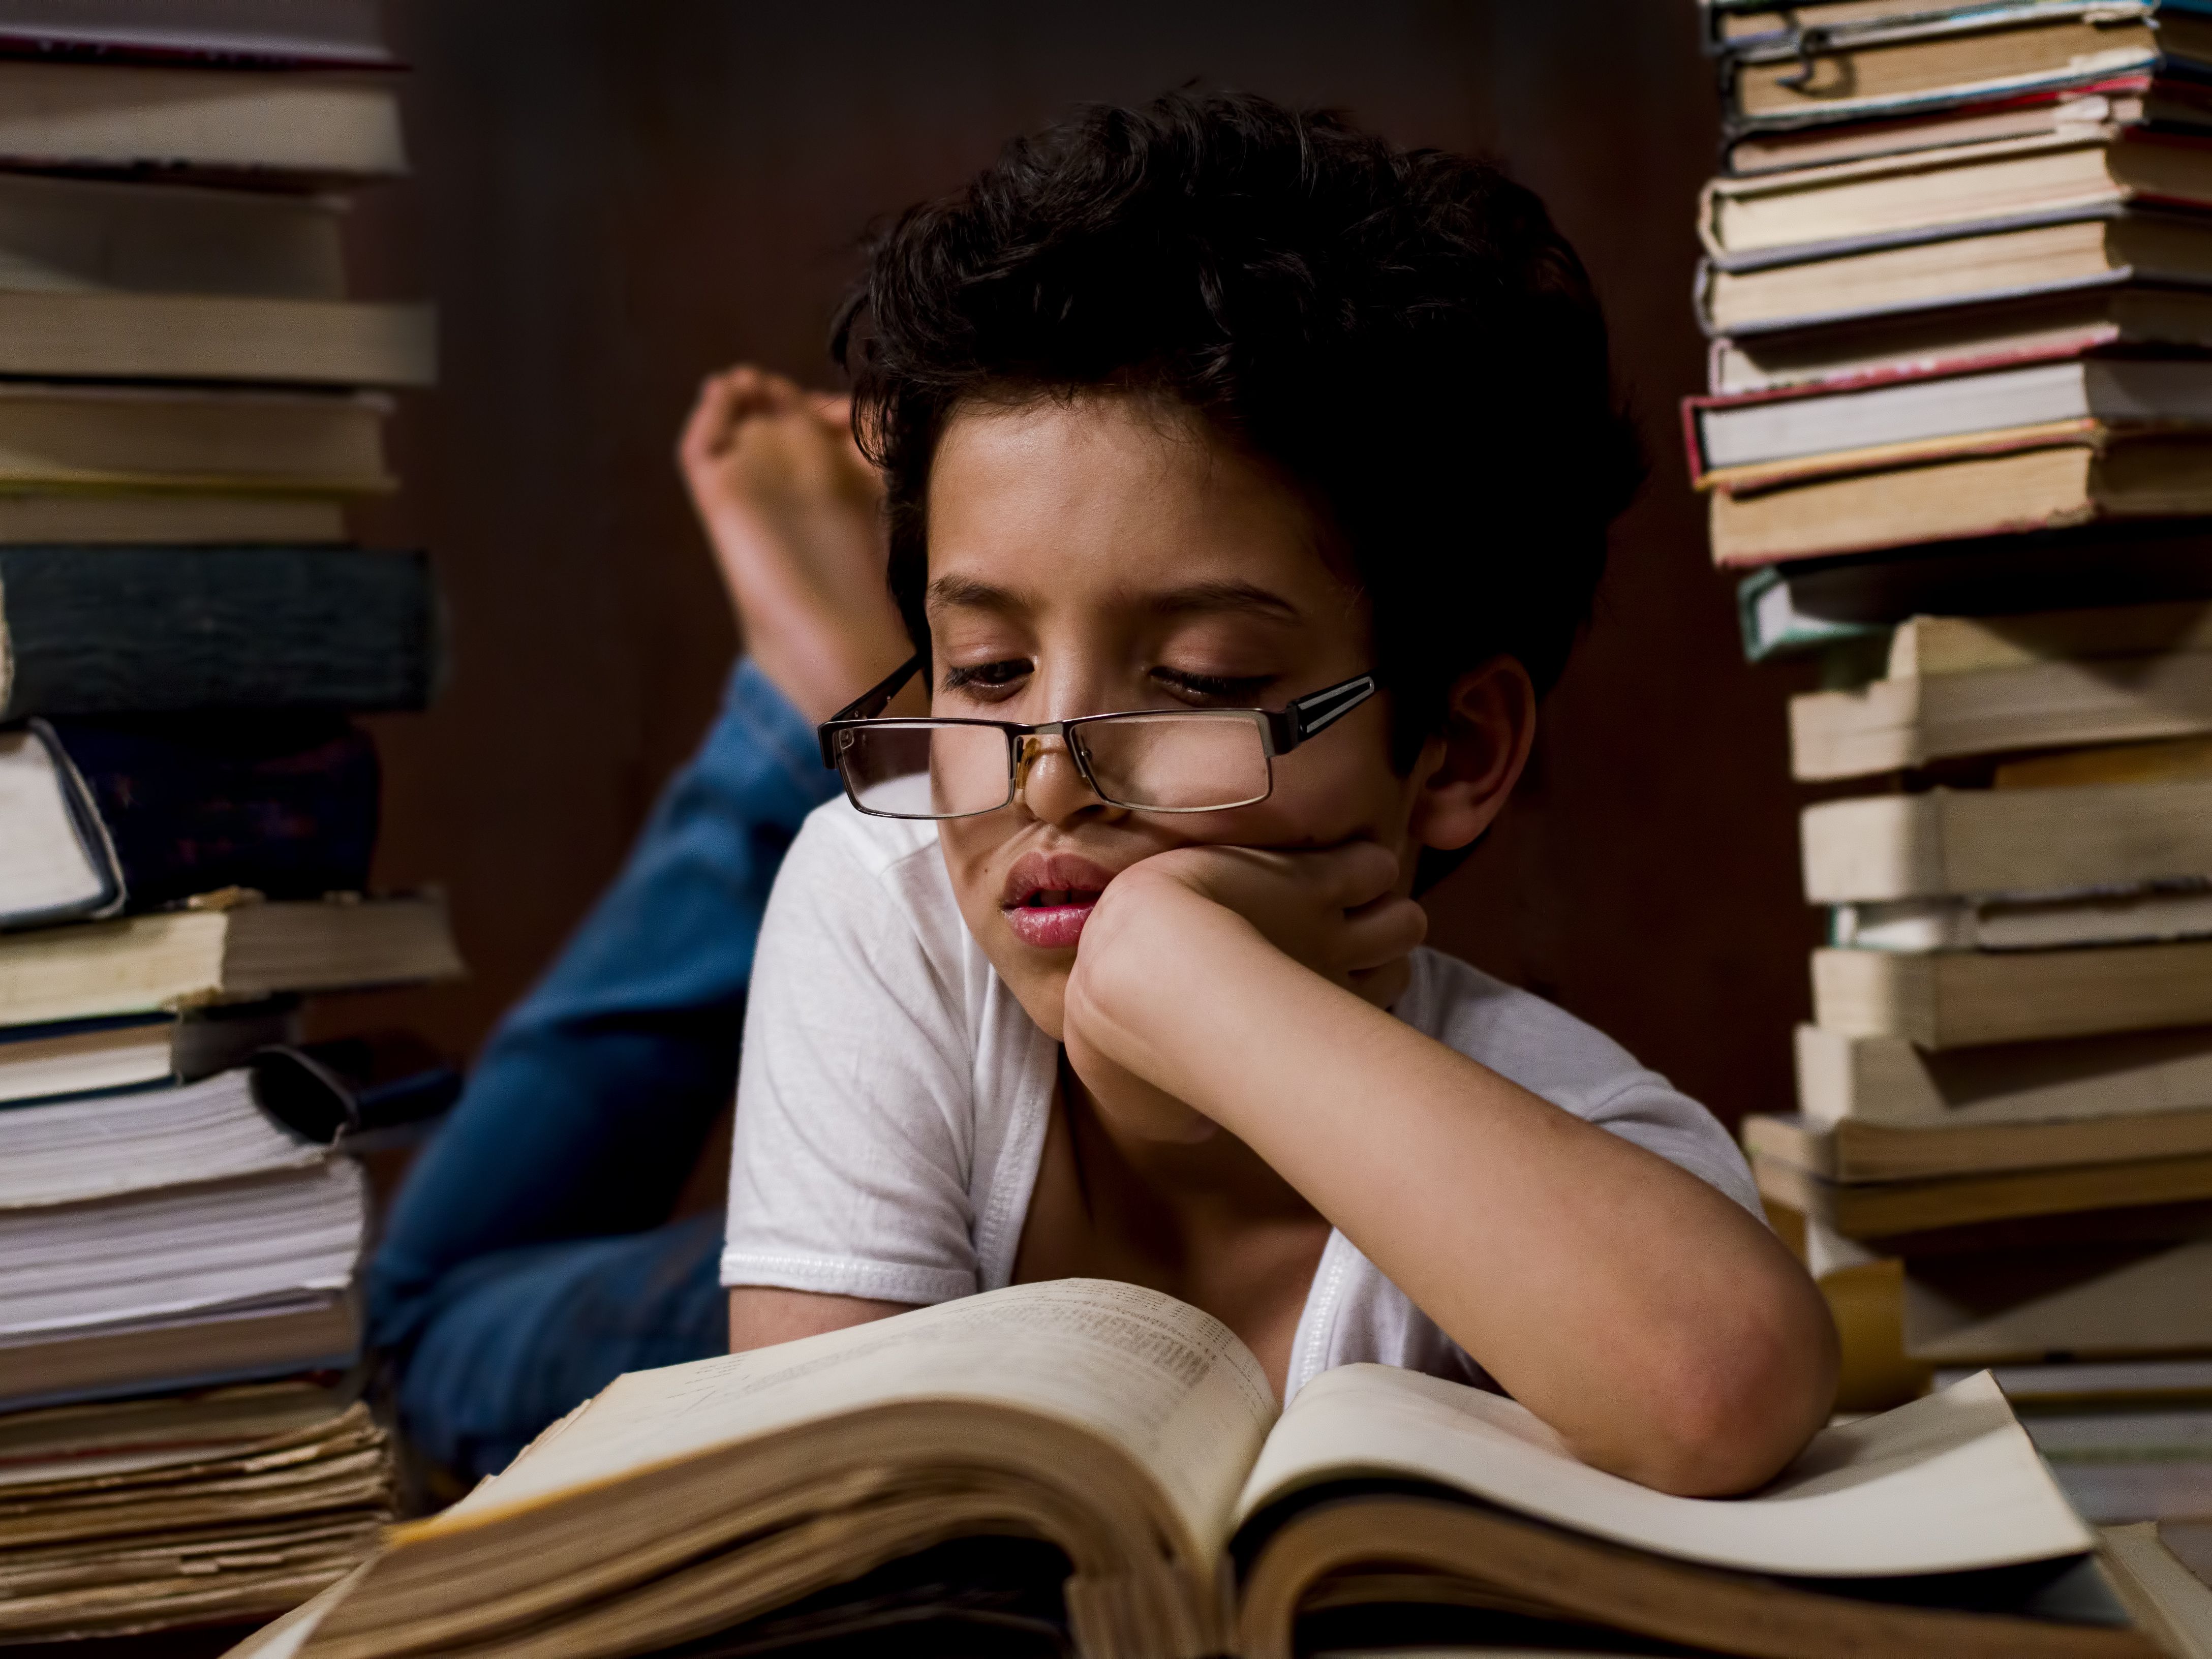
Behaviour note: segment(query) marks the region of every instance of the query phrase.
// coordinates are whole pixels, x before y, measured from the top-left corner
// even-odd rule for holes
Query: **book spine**
[[[289,708],[361,711],[420,708],[436,687],[441,640],[427,559],[420,554],[325,548],[235,547],[179,551],[164,548],[0,547],[0,640],[13,666],[0,718]]]

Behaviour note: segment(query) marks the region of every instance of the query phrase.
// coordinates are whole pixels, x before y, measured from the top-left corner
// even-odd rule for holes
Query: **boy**
[[[817,810],[795,842],[765,918],[745,1035],[726,1255],[733,1347],[777,1342],[1007,1283],[1085,1274],[1152,1285],[1216,1314],[1253,1348],[1283,1398],[1330,1364],[1374,1359],[1503,1387],[1594,1463],[1672,1492],[1733,1492],[1774,1474],[1823,1419],[1833,1387],[1833,1334],[1816,1290],[1763,1225],[1747,1170],[1711,1115],[1567,1014],[1420,946],[1415,866],[1470,848],[1503,809],[1601,569],[1606,528],[1636,483],[1634,443],[1612,404],[1603,326],[1581,267],[1532,197],[1480,163],[1387,143],[1254,98],[1176,94],[1140,112],[1104,109],[1012,149],[963,193],[909,211],[881,240],[841,334],[863,437],[887,477],[891,586],[915,641],[928,722],[890,716],[896,678],[823,729],[851,799]]]

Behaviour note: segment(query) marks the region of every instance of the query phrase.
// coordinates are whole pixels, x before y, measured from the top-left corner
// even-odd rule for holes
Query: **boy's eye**
[[[946,690],[975,690],[1008,687],[1030,674],[1031,665],[1025,659],[1009,659],[975,665],[957,665],[947,667],[943,678],[943,688]]]
[[[1152,671],[1152,677],[1170,690],[1188,698],[1239,705],[1252,705],[1276,677],[1270,675],[1237,677],[1212,676],[1159,666]]]

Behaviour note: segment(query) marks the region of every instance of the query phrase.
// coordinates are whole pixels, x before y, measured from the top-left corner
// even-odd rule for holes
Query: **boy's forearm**
[[[1816,1289],[1764,1227],[1724,1195],[1663,1159],[1563,1110],[1321,978],[1275,950],[1240,917],[1211,904],[1177,917],[1176,948],[1157,953],[1145,986],[1127,985],[1109,1014],[1121,1063],[1219,1122],[1260,1153],[1511,1392],[1593,1462],[1669,1489],[1718,1492],[1756,1485],[1787,1459],[1825,1417],[1833,1382],[1833,1331]]]

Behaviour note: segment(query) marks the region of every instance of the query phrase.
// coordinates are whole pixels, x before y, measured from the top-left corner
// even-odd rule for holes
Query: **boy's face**
[[[1190,410],[1139,398],[1097,395],[960,410],[949,425],[931,473],[928,531],[933,712],[1030,724],[1115,710],[1276,707],[1372,668],[1369,609],[1344,574],[1323,556],[1313,515],[1277,476],[1218,440]],[[1152,854],[1198,842],[1294,849],[1371,838],[1400,855],[1401,893],[1413,879],[1407,829],[1419,786],[1389,765],[1388,699],[1376,696],[1273,764],[1273,793],[1260,804],[1213,813],[1150,814],[1105,805],[1084,784],[1060,739],[1046,739],[1012,805],[939,825],[945,864],[967,926],[1031,1018],[1056,1039],[1077,940],[1099,891],[1119,872]]]

